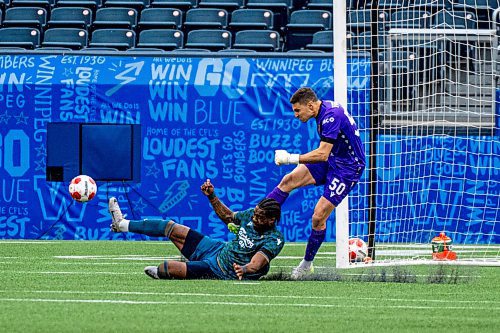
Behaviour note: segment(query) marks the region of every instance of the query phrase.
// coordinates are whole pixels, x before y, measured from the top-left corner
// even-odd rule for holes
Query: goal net
[[[453,262],[459,264],[500,265],[500,113],[496,102],[500,100],[497,80],[498,54],[498,2],[488,0],[380,0],[376,1],[350,1],[346,11],[347,29],[347,48],[352,57],[369,55],[371,62],[371,83],[369,107],[358,99],[350,98],[349,107],[357,121],[363,125],[368,163],[365,176],[349,199],[349,237],[362,237],[370,246],[370,253],[375,259],[372,264],[387,265]],[[444,232],[449,238],[458,260],[444,261],[432,259],[432,239]],[[352,84],[347,90],[352,97],[356,89]],[[350,82],[367,78],[349,78]]]

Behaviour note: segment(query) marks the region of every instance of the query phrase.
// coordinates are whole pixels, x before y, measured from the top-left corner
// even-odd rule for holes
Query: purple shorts
[[[324,190],[322,196],[332,203],[333,205],[338,206],[340,203],[348,194],[357,183],[361,176],[365,166],[360,166],[355,172],[347,169],[343,169],[339,167],[335,168],[330,166],[328,162],[320,162],[322,163],[305,164],[312,176],[316,182],[315,186],[324,185]]]

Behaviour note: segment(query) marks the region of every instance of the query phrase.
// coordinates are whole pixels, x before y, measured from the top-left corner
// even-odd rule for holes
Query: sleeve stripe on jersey
[[[321,141],[333,144],[335,141],[334,139],[323,137],[321,137]]]
[[[256,253],[260,253],[266,258],[269,263],[273,257],[272,253],[268,250],[266,249],[262,249]]]

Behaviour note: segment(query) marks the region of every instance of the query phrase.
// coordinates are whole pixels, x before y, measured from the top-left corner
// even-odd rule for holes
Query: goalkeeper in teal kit
[[[239,212],[233,212],[215,196],[213,186],[208,179],[201,187],[201,191],[207,196],[216,214],[233,231],[237,234],[236,238],[229,242],[217,241],[185,226],[178,224],[171,220],[128,220],[123,217],[116,198],[112,197],[109,201],[109,210],[112,219],[111,230],[115,232],[132,232],[155,237],[168,237],[188,260],[187,262],[170,260],[165,261],[158,266],[145,266],[145,273],[155,279],[258,279],[266,274],[269,270],[270,261],[277,256],[284,246],[284,237],[276,227],[281,215],[281,208],[276,200],[269,198],[262,199],[256,207]]]

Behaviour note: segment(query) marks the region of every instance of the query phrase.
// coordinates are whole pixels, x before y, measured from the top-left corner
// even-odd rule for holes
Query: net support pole
[[[371,43],[372,47],[371,52],[371,99],[370,130],[370,140],[369,153],[370,155],[368,163],[369,169],[369,199],[368,249],[368,256],[374,260],[376,259],[375,244],[376,222],[377,173],[376,162],[377,150],[377,142],[379,135],[379,127],[380,123],[379,114],[379,103],[380,91],[379,87],[378,40],[378,0],[373,0],[371,14]]]
[[[346,35],[346,0],[334,0],[333,12],[334,32],[334,93],[335,101],[339,103],[345,108],[347,108],[347,58]],[[349,266],[348,253],[349,221],[348,210],[348,196],[336,207],[336,268],[345,268]]]

